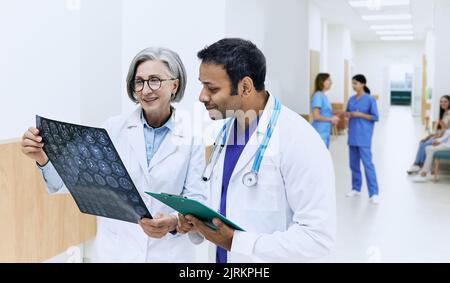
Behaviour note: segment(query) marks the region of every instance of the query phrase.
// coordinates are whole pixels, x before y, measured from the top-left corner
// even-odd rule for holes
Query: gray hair
[[[127,92],[129,97],[133,102],[138,103],[134,92],[131,84],[135,77],[136,71],[139,65],[147,61],[160,60],[166,65],[167,69],[172,77],[179,80],[179,86],[176,93],[171,98],[171,102],[178,102],[182,100],[185,91],[187,79],[185,68],[183,63],[177,53],[171,50],[166,48],[156,47],[151,47],[145,49],[138,53],[132,61],[130,65],[126,81],[127,83]]]

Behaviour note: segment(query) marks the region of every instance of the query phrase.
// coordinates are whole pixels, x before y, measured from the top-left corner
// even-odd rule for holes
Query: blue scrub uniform
[[[230,132],[230,137],[229,137],[225,155],[223,172],[222,185],[221,199],[220,206],[220,213],[225,217],[227,213],[226,206],[227,208],[227,193],[230,179],[241,154],[249,140],[255,131],[258,125],[260,117],[258,116],[256,120],[251,123],[248,128],[245,129],[245,131],[240,130],[237,124],[237,120],[234,121],[233,127]],[[216,263],[227,263],[227,251],[224,249],[218,246],[216,250]]]
[[[358,99],[356,96],[351,97],[347,106],[347,112],[359,112],[373,116],[372,117],[372,122],[362,118],[351,118],[349,122],[348,136],[348,140],[350,160],[350,166],[352,173],[352,189],[359,192],[361,191],[362,181],[362,176],[360,168],[360,161],[362,161],[364,167],[369,194],[370,197],[380,194],[376,175],[375,167],[372,161],[372,155],[371,150],[372,140],[375,122],[379,121],[379,116],[376,101],[370,94],[365,94]]]
[[[315,108],[320,108],[320,115],[329,118],[333,117],[332,107],[326,95],[319,91],[313,95],[311,104],[311,108],[312,112]],[[313,120],[312,125],[316,130],[319,134],[326,145],[329,149],[330,142],[330,138],[332,123],[330,122],[319,121]]]

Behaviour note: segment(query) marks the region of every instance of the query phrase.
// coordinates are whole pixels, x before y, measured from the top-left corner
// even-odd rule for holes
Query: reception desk
[[[41,262],[66,251],[70,247],[84,242],[94,237],[96,230],[96,220],[94,216],[82,214],[69,194],[61,195],[48,195],[42,177],[34,162],[21,153],[19,141],[0,142],[0,262]]]

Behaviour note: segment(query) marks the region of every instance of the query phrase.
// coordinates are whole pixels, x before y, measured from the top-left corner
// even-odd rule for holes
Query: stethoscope
[[[258,175],[263,157],[279,117],[281,108],[281,104],[279,100],[275,97],[275,103],[273,111],[266,130],[265,135],[261,143],[258,148],[252,167],[251,171],[244,174],[242,180],[243,184],[248,187],[255,187],[258,182]],[[210,180],[215,166],[219,158],[221,153],[227,142],[227,136],[228,130],[234,121],[236,119],[229,119],[227,123],[226,122],[221,131],[217,137],[213,145],[213,149],[212,153],[209,158],[208,165],[206,165],[203,171],[202,180],[206,182]]]

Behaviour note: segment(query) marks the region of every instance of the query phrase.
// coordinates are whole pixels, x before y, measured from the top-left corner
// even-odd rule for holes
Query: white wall
[[[18,138],[27,127],[34,124],[34,115],[38,114],[71,122],[99,126],[108,117],[131,110],[134,106],[126,96],[125,79],[129,64],[134,55],[143,48],[156,45],[167,46],[178,52],[186,65],[188,76],[188,84],[185,98],[177,107],[206,117],[206,113],[197,101],[200,88],[198,81],[198,62],[196,54],[201,48],[226,36],[239,36],[253,40],[266,54],[268,62],[267,84],[286,104],[299,113],[309,113],[309,56],[308,1],[288,0],[281,5],[274,0],[254,1],[222,0],[218,1],[196,0],[189,1],[101,0],[81,1],[81,6],[65,6],[78,1],[44,0],[2,1],[0,12],[0,30],[3,38],[0,47],[1,72],[0,97],[2,102],[0,140]],[[170,21],[165,13],[148,13],[152,11],[170,11]],[[316,28],[320,31],[319,15],[316,10]],[[314,46],[320,49],[321,41],[318,37]]]
[[[182,101],[176,105],[179,114],[186,119],[191,119],[192,131],[196,135],[211,124],[209,117],[202,104],[197,100],[202,86],[198,80],[199,72],[199,61],[196,53],[206,46],[215,42],[225,37],[225,0],[210,1],[204,0],[192,0],[188,1],[178,0],[152,1],[144,0],[127,0],[123,2],[122,13],[122,69],[122,90],[121,101],[123,114],[137,107],[127,97],[125,81],[130,62],[138,52],[147,47],[154,46],[161,46],[169,48],[177,52],[185,65],[188,79],[185,95]]]
[[[309,46],[311,50],[322,52],[323,45],[322,44],[323,39],[322,36],[324,31],[323,28],[323,23],[319,8],[311,1],[309,1],[308,13],[309,25]]]
[[[324,18],[322,21],[322,42],[321,61],[321,69],[323,72],[327,72],[329,67],[328,66],[328,45],[329,47],[328,42],[329,35],[328,28],[329,24],[328,23]]]
[[[329,72],[328,60],[329,36],[328,27],[329,25],[326,19],[322,17],[321,11],[314,2],[310,0],[309,3],[308,17],[309,21],[309,44],[310,50],[314,50],[320,52],[320,68],[321,72]]]
[[[434,87],[434,82],[435,76],[434,78],[435,68],[435,35],[434,30],[429,30],[427,33],[425,43],[425,53],[427,60],[427,87],[432,88]]]
[[[13,1],[2,1],[0,5],[0,33],[1,37],[0,56],[0,140],[19,138],[29,126],[35,125],[35,114],[64,119],[75,122],[80,122],[80,15],[78,11],[68,10],[65,5],[65,1],[53,0],[38,1],[32,0],[17,0]]]
[[[196,53],[206,46],[225,37],[225,0],[214,1],[200,0],[183,1],[179,0],[156,1],[140,0],[128,0],[123,2],[122,17],[123,21],[122,28],[123,41],[122,46],[122,75],[123,79],[122,94],[122,102],[123,112],[135,108],[126,95],[125,81],[130,62],[137,53],[146,47],[155,46],[162,46],[170,48],[178,53],[186,67],[188,78],[187,89],[183,100],[177,107],[192,110],[197,101],[201,89],[201,85],[198,80],[199,61]],[[149,11],[167,11],[167,13],[157,12],[149,15]]]
[[[450,96],[450,81],[449,77],[450,61],[450,56],[449,52],[450,48],[450,40],[448,28],[450,27],[450,2],[446,0],[435,0],[435,21],[434,25],[435,29],[435,44],[434,71],[432,83],[434,84],[433,90],[432,113],[432,120],[434,121],[438,119],[439,115],[439,101],[441,96],[446,94]]]
[[[107,118],[120,114],[121,110],[121,92],[123,77],[122,79],[121,66],[122,45],[121,26],[122,25],[121,16],[122,0],[90,0],[81,2],[81,38],[80,42],[81,50],[81,84],[80,101],[81,123],[94,126],[101,126]]]
[[[332,75],[333,84],[332,88],[327,95],[328,95],[331,102],[336,103],[344,103],[344,73],[345,61],[346,59],[350,60],[352,56],[352,41],[350,31],[346,27],[339,25],[329,25],[328,30],[328,67],[328,72]]]
[[[374,42],[358,43],[356,44],[355,73],[362,73],[368,78],[368,86],[374,94],[380,95],[379,106],[380,113],[387,114],[389,110],[390,102],[390,94],[387,87],[389,84],[389,76],[386,75],[391,65],[396,64],[410,64],[414,66],[414,68],[421,67],[421,59],[424,52],[424,42],[415,41],[413,42]]]
[[[267,60],[267,88],[285,104],[293,110],[301,114],[309,114],[309,47],[308,0],[286,0],[282,2],[273,0],[226,0],[227,9],[226,18],[226,37],[242,37],[253,41],[262,51],[265,55]]]
[[[35,124],[35,114],[75,123],[99,126],[109,117],[120,113],[121,107],[120,101],[122,76],[121,69],[121,0],[68,1],[54,0],[20,0],[18,1],[2,1],[0,11],[0,33],[2,37],[0,48],[0,97],[1,101],[0,122],[0,140],[19,138],[28,127]]]

